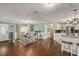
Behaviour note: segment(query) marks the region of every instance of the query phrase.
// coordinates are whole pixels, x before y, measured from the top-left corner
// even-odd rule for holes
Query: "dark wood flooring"
[[[61,45],[57,42],[51,39],[48,39],[44,40],[39,40],[37,41],[24,46],[24,45],[19,43],[18,40],[15,44],[11,45],[13,44],[4,43],[2,44],[1,42],[0,47],[0,55],[3,56],[70,56],[70,53],[64,51],[62,54],[61,49]]]

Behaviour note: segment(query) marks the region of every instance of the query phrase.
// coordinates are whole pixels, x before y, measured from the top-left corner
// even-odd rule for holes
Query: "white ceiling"
[[[23,24],[29,23],[33,23],[44,22],[48,21],[50,24],[50,22],[59,21],[62,19],[64,19],[70,17],[74,17],[74,14],[73,9],[75,8],[79,9],[79,4],[77,3],[60,3],[56,4],[53,6],[49,6],[48,4],[44,3],[0,3],[0,21],[5,22],[21,23],[25,23]],[[79,15],[79,10],[76,12],[78,12],[77,15]]]

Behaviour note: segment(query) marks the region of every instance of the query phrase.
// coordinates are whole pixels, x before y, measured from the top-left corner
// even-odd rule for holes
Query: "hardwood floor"
[[[61,49],[61,45],[57,42],[53,40],[49,39],[45,39],[47,40],[40,40],[36,42],[29,44],[25,46],[24,46],[18,42],[17,41],[14,45],[6,43],[4,44],[5,43],[1,44],[0,45],[0,55],[3,56],[70,56],[70,53],[66,52],[63,52],[62,54]]]

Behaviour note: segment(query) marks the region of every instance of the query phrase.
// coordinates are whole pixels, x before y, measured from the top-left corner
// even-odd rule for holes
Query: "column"
[[[20,26],[18,25],[16,25],[16,40],[20,40]]]

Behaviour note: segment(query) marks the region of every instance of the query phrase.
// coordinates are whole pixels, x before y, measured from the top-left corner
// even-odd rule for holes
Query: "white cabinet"
[[[61,40],[61,35],[65,35],[65,33],[54,33],[54,40],[58,40],[56,41]]]

